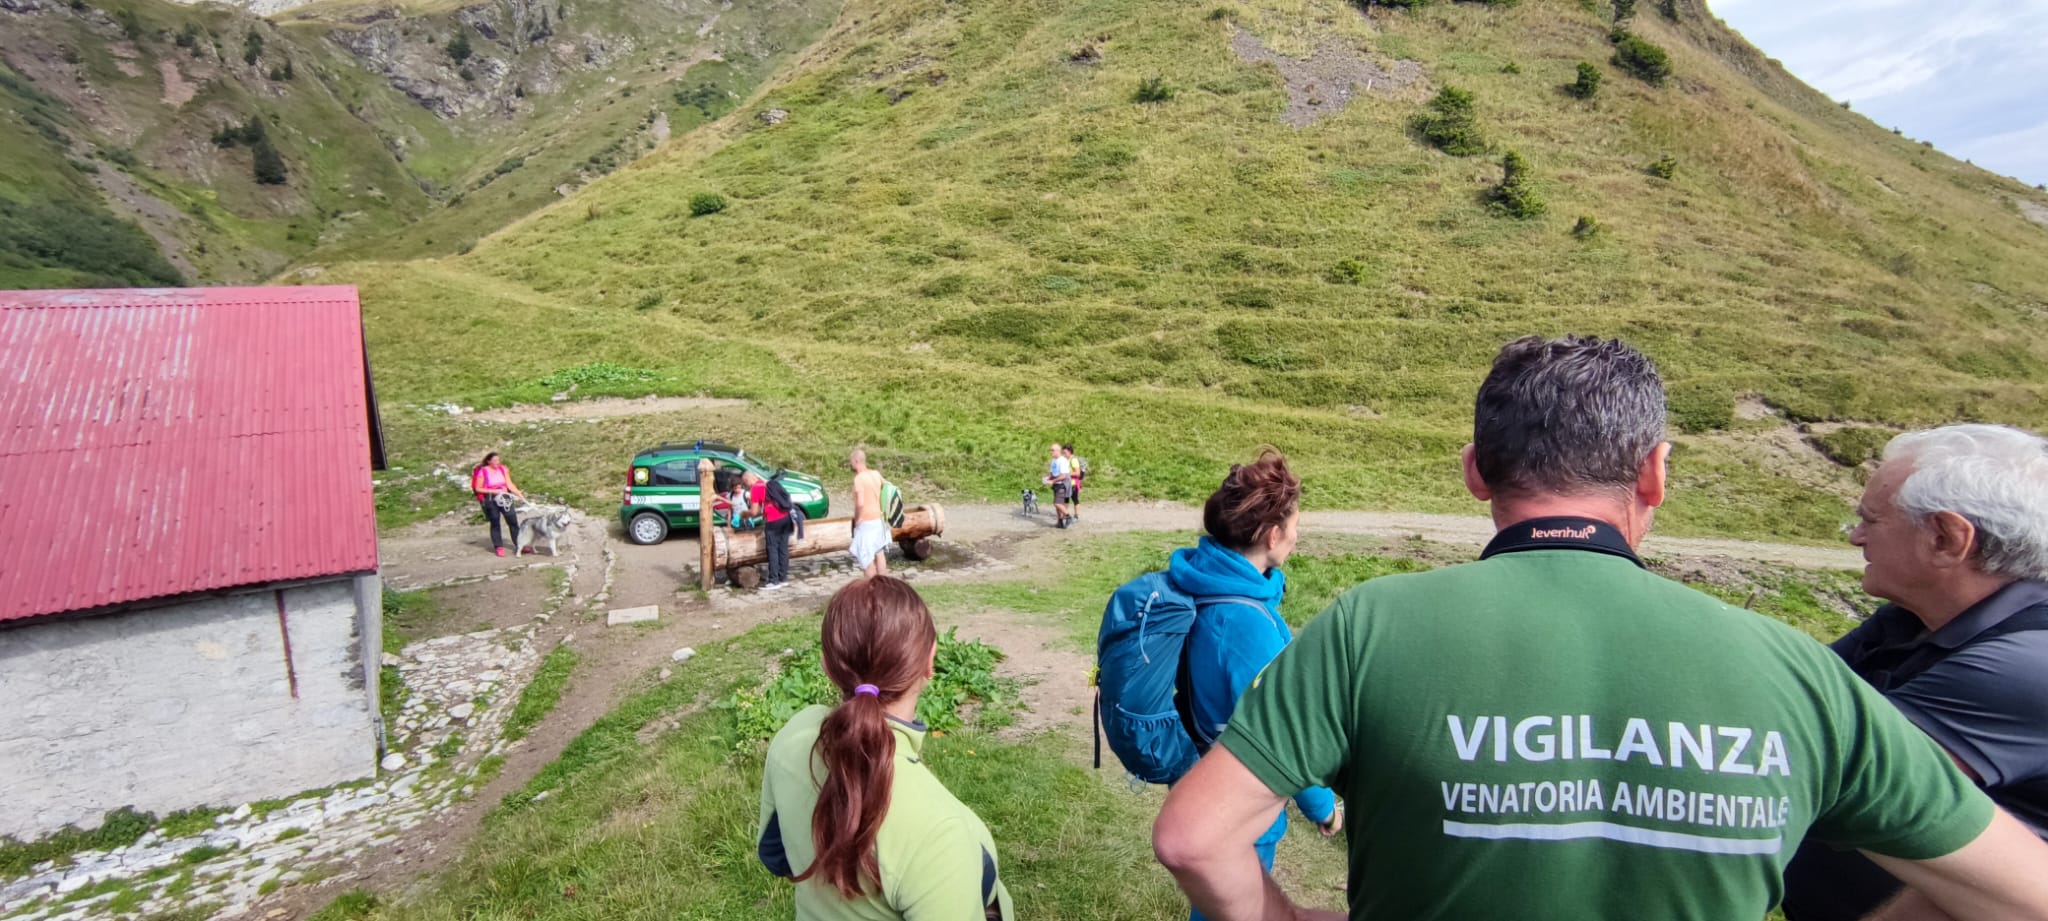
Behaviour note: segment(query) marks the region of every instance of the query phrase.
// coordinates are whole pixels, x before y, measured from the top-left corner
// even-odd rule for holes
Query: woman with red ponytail
[[[929,611],[909,583],[886,575],[856,580],[839,591],[828,604],[822,624],[822,667],[843,696],[837,707],[813,706],[796,714],[772,739],[765,760],[758,841],[759,858],[771,872],[797,882],[796,916],[800,921],[880,918],[913,921],[1013,920],[1010,898],[998,877],[994,843],[983,821],[949,792],[921,762],[926,727],[916,720],[917,700],[933,673],[937,636]]]

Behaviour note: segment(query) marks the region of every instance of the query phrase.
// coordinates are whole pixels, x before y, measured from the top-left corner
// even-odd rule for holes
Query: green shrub
[[[1615,22],[1620,23],[1632,18],[1635,12],[1636,0],[1612,0],[1613,17]]]
[[[253,173],[258,184],[281,185],[287,181],[287,171],[283,158],[267,138],[253,144]]]
[[[1404,9],[1413,9],[1421,7],[1432,1],[1430,0],[1353,0],[1356,4],[1362,8],[1374,5]]]
[[[1574,96],[1580,99],[1590,99],[1596,95],[1603,75],[1596,65],[1590,62],[1580,62],[1577,66],[1577,77],[1574,83],[1568,85],[1567,90]]]
[[[1808,442],[1831,461],[1845,467],[1857,467],[1880,457],[1884,449],[1895,433],[1886,429],[1866,427],[1846,427],[1824,435],[1808,436]]]
[[[287,58],[283,64],[272,68],[268,76],[272,81],[287,82],[295,79],[295,69],[291,59]]]
[[[245,34],[244,51],[243,58],[246,64],[253,66],[262,56],[264,45],[264,41],[262,37],[255,29],[251,28]]]
[[[1362,285],[1371,279],[1371,269],[1367,264],[1357,259],[1347,258],[1337,262],[1326,275],[1327,280],[1334,284]]]
[[[1233,11],[1228,7],[1218,6],[1210,10],[1206,17],[1208,21],[1213,22],[1224,21],[1232,18],[1234,15]]]
[[[1571,231],[1573,236],[1583,239],[1590,238],[1598,235],[1600,231],[1600,224],[1593,215],[1580,215]]]
[[[1672,74],[1667,52],[1659,46],[1631,33],[1621,32],[1615,42],[1616,49],[1612,62],[1617,66],[1652,85],[1660,85]]]
[[[1008,712],[1005,706],[1015,698],[1015,681],[995,677],[995,666],[1004,656],[999,650],[978,641],[959,641],[954,627],[938,638],[932,676],[918,702],[917,716],[930,730],[949,733],[966,725],[959,711],[970,704],[981,704],[983,716],[1001,719],[997,711]],[[716,705],[733,713],[738,747],[749,747],[772,736],[798,712],[812,705],[835,706],[843,696],[823,671],[820,644],[816,640],[781,657],[779,671],[757,687],[740,689]]]
[[[1142,80],[1133,97],[1133,101],[1137,103],[1146,104],[1163,102],[1172,99],[1175,93],[1174,89],[1165,84],[1162,77],[1156,75]]]
[[[1669,180],[1673,178],[1678,164],[1675,157],[1667,154],[1647,166],[1646,171],[1657,178]]]
[[[704,216],[721,212],[727,208],[729,202],[723,195],[713,192],[702,192],[693,194],[689,200],[689,210],[693,216]]]
[[[1454,156],[1467,156],[1484,152],[1486,144],[1477,127],[1474,98],[1470,92],[1446,85],[1428,105],[1429,111],[1415,117],[1411,126],[1425,141]]]
[[[1511,61],[1504,64],[1500,69],[1503,74],[1517,75],[1523,72],[1518,63]]]
[[[457,27],[455,33],[444,46],[444,50],[451,59],[458,64],[465,62],[472,56],[473,50],[467,35],[467,30]]]
[[[1493,208],[1520,220],[1540,216],[1546,209],[1546,203],[1534,187],[1527,159],[1512,149],[1503,158],[1503,180],[1493,190],[1491,196]]]
[[[1679,15],[1676,0],[1658,0],[1658,11],[1667,19],[1675,22],[1679,20]]]

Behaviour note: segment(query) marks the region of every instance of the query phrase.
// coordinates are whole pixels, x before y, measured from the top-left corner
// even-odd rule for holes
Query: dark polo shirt
[[[1898,709],[1976,775],[1993,800],[2044,838],[2048,838],[2048,582],[2024,580],[2011,583],[1973,606],[1941,628],[1930,633],[1913,613],[1888,604],[1831,646],[1859,676],[1883,693]],[[1810,842],[1802,846],[1786,873],[1785,911],[1790,921],[1852,921],[1863,917],[1898,890],[1900,883],[1861,855]]]

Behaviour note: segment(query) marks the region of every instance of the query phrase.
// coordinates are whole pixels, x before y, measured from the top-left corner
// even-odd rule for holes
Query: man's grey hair
[[[1646,356],[1622,341],[1573,336],[1549,341],[1532,335],[1509,343],[1501,349],[1476,398],[1473,441],[1475,465],[1483,481],[1496,492],[1566,494],[1631,488],[1636,483],[1644,460],[1665,439],[1665,391],[1654,365]]]
[[[2015,428],[1983,424],[1960,424],[1898,435],[1885,446],[1883,462],[1906,461],[1913,467],[1894,500],[1898,508],[1920,523],[1940,511],[1954,512],[1971,522],[1976,529],[1976,560],[1983,573],[2017,579],[2048,579],[2048,439]]]

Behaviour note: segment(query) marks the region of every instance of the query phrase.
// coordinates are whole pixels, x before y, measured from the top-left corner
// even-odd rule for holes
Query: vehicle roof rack
[[[744,452],[738,448],[727,444],[699,439],[692,442],[666,442],[636,453],[635,458],[651,454],[672,451],[691,451],[727,454],[735,456],[743,456]]]

